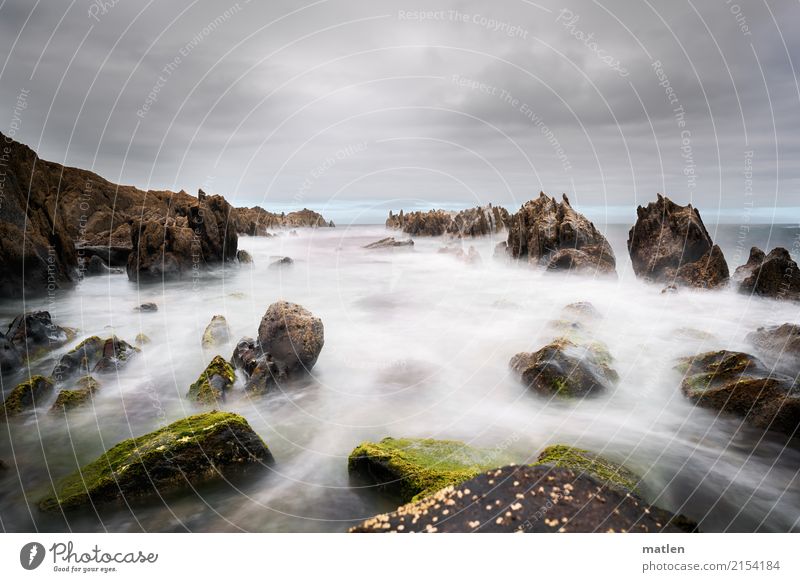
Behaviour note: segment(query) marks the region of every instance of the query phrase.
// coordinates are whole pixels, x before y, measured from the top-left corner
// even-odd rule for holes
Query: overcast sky
[[[309,206],[339,221],[378,222],[389,208],[460,208],[491,202],[514,209],[541,190],[551,194],[568,193],[575,206],[612,221],[633,222],[633,208],[664,192],[681,204],[692,200],[710,219],[720,212],[727,221],[770,220],[776,206],[778,221],[800,220],[800,50],[798,1],[655,0],[536,2],[509,0],[488,2],[339,0],[304,2],[78,0],[59,2],[0,0],[0,129],[36,149],[43,158],[93,170],[111,180],[146,188],[222,193],[236,205],[261,205],[274,211]]]

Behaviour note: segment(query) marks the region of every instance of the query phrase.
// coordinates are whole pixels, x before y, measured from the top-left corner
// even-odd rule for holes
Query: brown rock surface
[[[786,249],[781,247],[776,247],[767,255],[757,247],[752,247],[747,264],[737,267],[733,278],[738,290],[742,293],[778,299],[800,300],[800,270]]]

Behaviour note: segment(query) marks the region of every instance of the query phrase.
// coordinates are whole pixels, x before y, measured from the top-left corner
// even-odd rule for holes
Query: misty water
[[[140,331],[152,339],[125,369],[99,378],[102,386],[92,404],[67,416],[48,414],[50,404],[0,425],[0,456],[12,469],[0,474],[0,525],[4,531],[344,531],[358,521],[397,506],[397,501],[349,478],[346,457],[360,441],[399,436],[458,439],[477,446],[502,448],[521,462],[533,461],[544,446],[561,443],[592,449],[642,474],[644,495],[650,502],[697,520],[704,531],[784,531],[800,529],[800,447],[783,436],[752,429],[738,419],[695,407],[680,393],[680,374],[673,369],[675,358],[713,349],[752,351],[744,336],[762,325],[800,322],[798,305],[746,297],[733,291],[661,293],[661,287],[634,279],[625,247],[627,226],[604,227],[618,259],[618,279],[600,279],[552,273],[492,259],[493,247],[504,235],[455,243],[475,246],[483,258],[474,266],[437,251],[447,242],[440,238],[416,238],[413,251],[368,251],[362,246],[390,234],[377,225],[300,231],[297,237],[239,238],[239,246],[253,254],[254,265],[225,267],[197,279],[137,287],[123,275],[99,276],[26,305],[6,300],[0,306],[0,321],[9,321],[22,310],[48,309],[57,324],[79,328],[79,339],[31,366],[32,372],[49,374],[56,359],[83,336],[115,334],[131,343]],[[325,345],[311,376],[266,396],[246,397],[240,380],[222,408],[242,414],[273,451],[276,465],[243,479],[220,482],[127,506],[52,515],[40,513],[35,502],[57,481],[119,441],[143,434],[199,410],[184,395],[214,354],[201,349],[201,334],[214,313],[226,315],[234,340],[255,335],[264,310],[279,298],[302,304],[325,322]],[[567,402],[542,397],[523,387],[507,366],[515,352],[536,350],[557,334],[549,325],[564,305],[575,301],[591,301],[604,317],[591,332],[608,345],[621,380],[614,390],[594,398]],[[799,229],[779,226],[752,228],[742,241],[737,226],[710,228],[732,267],[745,262],[750,245],[793,248]],[[269,269],[270,262],[281,255],[296,260],[290,269]],[[159,304],[156,313],[135,312],[133,307],[149,300]],[[5,394],[22,378],[21,374],[1,380]],[[218,352],[230,359],[233,343]],[[708,332],[704,339],[681,328]]]

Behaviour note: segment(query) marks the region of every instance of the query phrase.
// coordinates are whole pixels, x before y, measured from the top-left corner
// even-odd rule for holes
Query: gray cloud
[[[795,70],[800,59],[800,41],[788,27],[800,17],[800,5],[789,0],[766,3],[577,1],[560,3],[450,1],[428,2],[324,1],[303,5],[293,2],[178,2],[164,3],[76,1],[72,7],[8,0],[0,7],[0,47],[8,59],[0,77],[0,128],[9,129],[20,90],[29,92],[16,136],[46,158],[93,169],[108,178],[146,188],[204,189],[222,193],[239,205],[259,204],[278,209],[308,205],[346,220],[349,212],[367,221],[378,221],[387,206],[462,206],[489,201],[514,207],[540,190],[568,193],[581,207],[631,207],[654,197],[656,190],[735,217],[750,207],[799,206],[800,99]],[[746,193],[744,171],[749,150],[753,152],[753,196]],[[670,104],[664,85],[666,78],[675,96]],[[652,62],[660,61],[664,77],[658,78]]]

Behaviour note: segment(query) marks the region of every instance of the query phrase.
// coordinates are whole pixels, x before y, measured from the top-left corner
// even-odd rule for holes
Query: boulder
[[[756,247],[752,247],[747,263],[737,268],[733,278],[739,292],[752,295],[777,299],[799,301],[800,297],[800,270],[786,249],[781,247],[776,247],[767,255]]]
[[[276,260],[271,263],[268,268],[273,269],[281,269],[286,267],[290,267],[294,262],[292,258],[288,257],[283,257]]]
[[[106,372],[115,371],[123,367],[140,350],[115,336],[103,339],[97,336],[91,336],[81,342],[74,348],[62,356],[54,368],[52,376],[58,383],[79,374],[86,375],[93,372]]]
[[[190,491],[200,483],[273,462],[273,458],[268,448],[243,417],[232,413],[212,411],[183,419],[143,436],[120,442],[95,460],[58,483],[52,495],[40,500],[39,507],[44,511],[60,511],[107,503],[117,503],[145,496],[160,495],[173,490],[184,489]]]
[[[201,344],[204,349],[212,349],[227,344],[230,340],[230,330],[226,318],[222,315],[214,315],[204,331]]]
[[[203,404],[216,404],[225,400],[225,393],[231,389],[235,381],[235,373],[233,367],[226,361],[221,356],[217,355],[212,360],[197,380],[190,387],[187,396],[187,398],[195,402]]]
[[[797,376],[800,371],[800,325],[786,323],[779,326],[761,327],[747,335],[747,340],[756,347],[759,355],[775,369],[792,376]]]
[[[800,425],[800,387],[794,378],[773,372],[758,359],[748,354],[723,350],[704,353],[679,360],[676,368],[684,374],[681,387],[684,394],[699,406],[710,408],[742,417],[751,425],[764,429],[770,429],[793,435]]]
[[[582,343],[566,337],[560,337],[533,353],[522,352],[516,355],[510,360],[510,366],[526,386],[543,395],[568,398],[589,396],[613,388],[619,376],[611,366],[613,360],[605,345],[600,342]]]
[[[524,204],[517,213],[510,218],[507,248],[511,257],[544,266],[549,270],[572,270],[600,274],[615,274],[615,258],[610,245],[605,238],[590,221],[571,207],[567,196],[563,194],[563,201],[559,203],[542,192],[539,197]]]
[[[703,223],[699,211],[690,205],[680,206],[658,193],[657,201],[637,208],[637,221],[630,231],[627,245],[636,276],[649,281],[703,288],[717,288],[726,285],[729,277],[728,267],[721,250],[714,244]]]
[[[444,487],[464,482],[490,467],[510,462],[509,457],[493,449],[477,449],[458,441],[427,439],[405,439],[384,438],[379,443],[365,442],[354,449],[348,458],[348,468],[350,472],[407,502],[427,496]]]
[[[403,247],[413,247],[414,243],[412,239],[398,241],[393,237],[388,237],[364,246],[365,249],[383,249]]]
[[[23,360],[30,361],[66,343],[75,337],[75,330],[59,326],[53,323],[49,311],[37,311],[35,312],[27,312],[16,317],[9,326],[5,334],[5,338],[20,354]]]
[[[62,389],[58,394],[51,408],[51,412],[66,412],[70,410],[86,404],[92,400],[95,393],[100,389],[100,384],[91,376],[86,375],[79,379],[76,383],[74,389]]]
[[[253,262],[252,255],[251,257],[250,253],[242,249],[237,250],[236,258],[240,264],[252,264]]]
[[[300,305],[284,301],[279,301],[270,305],[262,319],[258,331],[258,343],[262,352],[270,354],[271,358],[276,362],[282,371],[289,375],[297,373],[310,371],[315,364],[324,344],[324,328],[322,320]]]
[[[25,411],[42,405],[45,400],[50,397],[54,389],[54,383],[52,379],[37,375],[31,377],[26,381],[19,384],[9,392],[4,401],[0,407],[0,419],[17,415]]]
[[[512,465],[486,471],[458,485],[450,485],[427,497],[400,507],[394,512],[373,517],[352,528],[350,532],[525,532],[538,533],[573,532],[676,532],[686,531],[678,517],[663,509],[650,505],[585,471],[552,465],[520,466]]]

